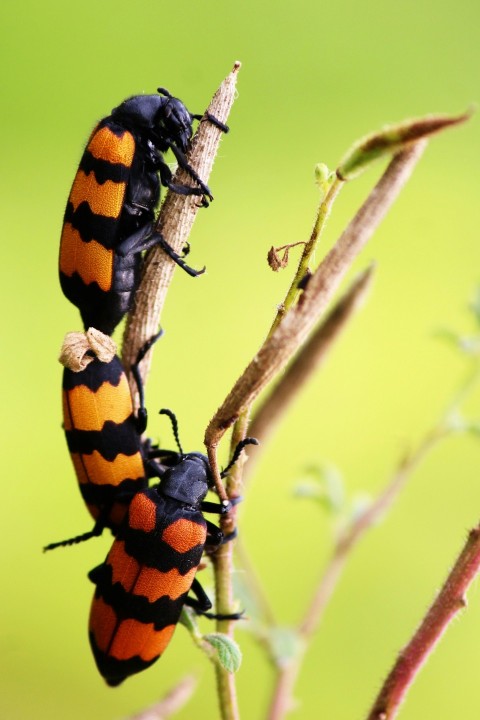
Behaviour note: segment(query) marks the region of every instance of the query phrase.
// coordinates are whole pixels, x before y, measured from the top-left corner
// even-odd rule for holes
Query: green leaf
[[[304,469],[304,477],[296,486],[294,492],[295,496],[315,500],[325,508],[330,513],[337,514],[341,511],[345,503],[345,496],[343,479],[341,473],[335,466],[328,464],[322,465],[311,465]]]
[[[480,327],[480,287],[478,287],[475,294],[474,298],[469,307],[473,314],[476,322]]]
[[[179,621],[190,633],[192,635],[197,639],[201,638],[201,634],[197,624],[197,620],[198,616],[193,609],[189,607],[184,605],[180,616]]]
[[[292,628],[288,627],[275,627],[268,634],[268,638],[269,646],[275,661],[278,667],[285,667],[303,651],[305,644],[300,634]]]
[[[240,649],[236,642],[226,635],[221,633],[212,633],[204,636],[204,640],[208,642],[216,651],[218,660],[223,668],[229,672],[232,673],[236,672],[240,667],[242,659],[242,654]]]
[[[466,425],[466,430],[476,436],[480,436],[480,421],[473,421]]]

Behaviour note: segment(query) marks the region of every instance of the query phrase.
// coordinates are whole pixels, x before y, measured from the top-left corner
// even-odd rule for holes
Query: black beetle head
[[[185,153],[192,135],[192,116],[181,100],[172,96],[163,88],[159,88],[159,92],[167,97],[161,99],[164,103],[157,115],[156,121],[157,125],[157,130],[161,136],[170,139],[173,143]]]
[[[200,453],[190,453],[183,456],[182,460],[176,465],[166,471],[161,480],[159,489],[162,495],[169,497],[183,504],[198,507],[204,499],[208,491],[211,484],[211,477],[210,468],[207,457]]]
[[[166,90],[159,89],[159,95],[139,95],[129,98],[112,110],[111,117],[122,125],[135,132],[149,131],[153,141],[160,151],[168,150],[169,143],[176,145],[181,151],[186,152],[192,133],[192,116],[180,99],[171,96]]]

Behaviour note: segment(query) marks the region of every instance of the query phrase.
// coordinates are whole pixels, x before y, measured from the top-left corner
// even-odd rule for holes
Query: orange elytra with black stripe
[[[96,588],[91,607],[89,625],[90,643],[99,672],[110,686],[117,686],[131,675],[143,671],[161,656],[169,643],[184,605],[189,605],[199,614],[226,619],[239,619],[239,613],[220,616],[209,613],[211,603],[197,579],[196,574],[206,544],[216,546],[232,537],[223,538],[220,529],[203,517],[204,511],[221,514],[230,510],[233,503],[228,502],[220,504],[205,501],[205,497],[213,482],[208,458],[200,453],[183,453],[179,442],[177,420],[170,410],[160,410],[170,417],[180,453],[165,452],[161,462],[170,463],[156,486],[143,489],[134,496],[104,563],[88,574]],[[244,446],[258,441],[247,438],[238,444],[230,464],[222,473],[222,478],[237,460]]]
[[[116,686],[128,677],[149,667],[166,649],[185,604],[208,616],[211,603],[195,576],[206,544],[217,545],[222,541],[222,534],[218,528],[203,517],[203,512],[223,513],[230,509],[230,504],[209,503],[204,499],[213,481],[207,457],[199,453],[183,454],[180,447],[180,453],[170,455],[171,466],[163,473],[157,486],[143,490],[135,495],[130,504],[126,518],[118,530],[116,538],[104,563],[92,571],[89,576],[96,586],[90,614],[89,629],[90,642],[98,669],[109,685]],[[163,411],[171,417],[177,438],[176,420],[170,411]],[[237,614],[223,617],[238,618]]]
[[[136,380],[140,398],[140,407],[135,415],[129,384],[121,362],[114,352],[115,344],[106,336],[92,330],[84,334],[80,333],[69,333],[62,348],[61,361],[68,365],[64,368],[62,393],[63,423],[67,443],[82,497],[95,522],[93,530],[63,541],[49,544],[45,550],[78,543],[100,534],[109,527],[114,535],[124,518],[130,501],[142,489],[148,486],[148,477],[159,473],[159,464],[152,465],[152,457],[160,455],[156,448],[152,448],[149,440],[141,437],[146,428],[147,420],[142,382],[137,367],[151,346],[163,335],[161,330],[146,342],[138,353],[136,362],[131,369]]]
[[[202,195],[202,204],[207,205],[212,196],[209,190],[187,162],[185,155],[192,133],[192,121],[199,116],[192,115],[178,98],[174,98],[165,89],[159,89],[159,95],[132,96],[112,110],[111,114],[99,122],[89,138],[72,185],[65,212],[61,237],[59,263],[60,284],[65,295],[79,309],[85,328],[94,327],[109,336],[130,307],[139,281],[142,261],[141,253],[156,244],[160,244],[167,254],[191,275],[200,274],[186,265],[154,227],[154,212],[159,203],[161,184],[185,195]],[[162,156],[171,148],[178,163],[190,176],[195,183],[193,187],[172,183],[172,172]],[[223,130],[228,129],[210,117]]]
[[[110,528],[114,535],[123,520],[132,497],[148,485],[145,460],[145,452],[140,433],[144,429],[145,419],[140,420],[134,413],[129,386],[120,359],[116,356],[109,362],[103,362],[94,356],[91,362],[79,373],[64,367],[62,395],[63,423],[67,443],[82,497],[90,513],[96,522],[92,531],[63,541],[46,545],[46,550],[81,542],[101,533],[106,528]]]

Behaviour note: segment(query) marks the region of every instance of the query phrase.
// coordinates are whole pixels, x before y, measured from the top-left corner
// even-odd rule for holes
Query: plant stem
[[[277,314],[268,335],[269,336],[273,333],[283,318],[294,303],[299,293],[299,284],[306,274],[309,268],[310,259],[316,248],[317,243],[325,226],[334,202],[344,183],[344,181],[336,177],[330,188],[326,196],[320,204],[309,241],[306,244],[303,252],[295,275],[284,301],[279,307]]]
[[[466,606],[465,593],[480,569],[480,526],[470,531],[466,543],[438,596],[431,606],[420,626],[408,644],[400,653],[368,715],[368,720],[390,720],[396,716],[400,706],[412,682],[455,615]]]
[[[171,690],[167,694],[164,698],[146,709],[130,717],[128,720],[164,720],[176,713],[187,703],[196,688],[197,682],[193,676],[186,676]]]

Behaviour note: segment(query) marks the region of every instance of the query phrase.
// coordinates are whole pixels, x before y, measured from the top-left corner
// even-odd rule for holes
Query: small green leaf
[[[303,651],[305,644],[300,634],[292,628],[288,627],[275,627],[268,634],[268,640],[270,649],[274,659],[278,667],[285,667]]]
[[[189,607],[184,605],[180,616],[179,621],[190,633],[196,639],[201,639],[201,634],[197,622],[197,615],[193,609]]]
[[[329,512],[337,514],[341,511],[345,503],[345,496],[343,479],[339,469],[332,465],[327,464],[323,465],[311,465],[304,469],[304,479],[297,483],[294,492],[295,496],[315,500],[320,504]]]
[[[473,314],[476,322],[480,327],[480,287],[476,289],[475,296],[469,307]]]
[[[466,430],[476,436],[480,436],[480,421],[472,421],[466,425]]]
[[[226,635],[221,633],[212,633],[204,636],[204,640],[208,642],[216,651],[218,660],[223,668],[229,672],[232,673],[236,672],[240,667],[242,659],[242,654],[240,649],[236,642]]]
[[[473,356],[475,357],[480,356],[480,336],[463,336],[452,330],[445,328],[441,328],[440,330],[436,331],[435,336],[448,343],[467,355]]]
[[[359,174],[373,162],[382,157],[389,156],[399,153],[409,145],[423,138],[431,135],[443,129],[466,121],[472,114],[471,110],[459,116],[450,116],[432,115],[406,121],[398,124],[386,126],[378,132],[368,135],[352,146],[337,169],[337,176],[343,180],[350,180]]]

